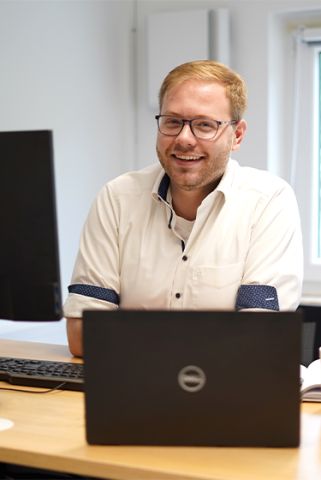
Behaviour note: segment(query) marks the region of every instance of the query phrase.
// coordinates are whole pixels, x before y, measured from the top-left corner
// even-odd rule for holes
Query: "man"
[[[266,172],[242,166],[230,158],[231,152],[238,150],[246,132],[246,124],[243,115],[246,105],[246,87],[240,76],[223,65],[212,61],[195,61],[179,66],[168,74],[162,85],[159,98],[160,114],[156,116],[158,127],[157,152],[160,163],[136,172],[130,172],[111,181],[102,189],[92,207],[83,231],[79,250],[65,307],[69,345],[71,353],[82,356],[82,310],[89,309],[131,308],[136,309],[252,309],[281,310],[296,309],[300,299],[302,280],[302,244],[298,209],[293,191],[285,181]]]

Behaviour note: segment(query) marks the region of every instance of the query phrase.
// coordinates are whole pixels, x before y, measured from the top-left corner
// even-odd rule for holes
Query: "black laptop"
[[[300,436],[300,379],[299,372],[301,344],[301,312],[281,312],[149,311],[116,310],[112,311],[84,311],[85,416],[87,440],[89,444],[116,445],[233,446],[283,447],[298,447]]]

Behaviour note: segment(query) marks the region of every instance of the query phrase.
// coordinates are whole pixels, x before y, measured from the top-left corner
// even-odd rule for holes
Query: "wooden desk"
[[[302,431],[300,448],[278,449],[252,448],[204,448],[152,447],[114,447],[88,446],[85,439],[83,394],[78,392],[57,391],[47,394],[34,394],[0,390],[0,416],[12,420],[14,424],[13,428],[0,432],[0,461],[34,467],[119,480],[284,480],[314,480],[321,479],[321,403],[302,404]],[[71,360],[67,347],[26,342],[19,342],[0,340],[0,355],[19,356],[64,360]],[[2,387],[7,384],[0,382]]]

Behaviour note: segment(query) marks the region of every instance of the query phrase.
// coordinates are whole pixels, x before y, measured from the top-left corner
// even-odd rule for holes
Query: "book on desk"
[[[306,366],[301,365],[301,400],[304,401],[321,402],[321,359],[315,360],[306,367]]]

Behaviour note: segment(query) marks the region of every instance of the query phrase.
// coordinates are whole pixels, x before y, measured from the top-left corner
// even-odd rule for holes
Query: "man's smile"
[[[197,161],[199,160],[204,157],[201,155],[189,155],[177,154],[173,153],[172,156],[176,159],[184,161]]]

